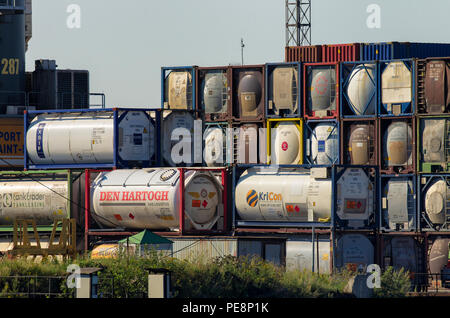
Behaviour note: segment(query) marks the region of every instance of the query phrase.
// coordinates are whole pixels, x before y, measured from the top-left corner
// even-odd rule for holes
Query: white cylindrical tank
[[[24,181],[19,180],[15,181],[0,181],[0,225],[11,225],[15,219],[34,219],[37,225],[51,225],[57,220],[69,217],[69,204],[68,185],[67,181]]]
[[[336,213],[341,220],[347,220],[349,228],[357,228],[364,227],[365,222],[369,220],[374,213],[374,192],[375,187],[373,183],[369,178],[364,169],[358,168],[347,168],[336,182],[337,189],[336,198]]]
[[[328,67],[314,67],[311,71],[309,87],[310,93],[310,105],[312,111],[336,110],[336,72],[334,68]]]
[[[319,123],[313,130],[311,138],[311,158],[313,163],[320,165],[326,165],[335,163],[339,155],[339,144],[338,129],[336,125],[325,123]]]
[[[189,162],[183,162],[187,166],[192,166],[194,159],[194,117],[192,113],[181,111],[175,111],[177,112],[172,112],[164,117],[162,126],[163,126],[162,134],[163,144],[163,158],[169,166],[175,166],[179,164],[174,161],[182,160],[181,157]],[[190,149],[190,155],[183,152],[183,149]]]
[[[157,169],[121,170],[100,173],[93,183],[91,189],[91,195],[93,215],[97,222],[107,227],[118,227],[136,229],[167,229],[179,227],[179,173],[178,169],[162,168]],[[219,217],[221,206],[222,189],[216,178],[209,172],[204,172],[196,170],[190,170],[185,173],[185,216],[195,229],[211,229]]]
[[[332,259],[332,251],[329,237],[321,236],[313,241],[310,234],[305,236],[290,236],[286,243],[286,270],[295,270],[302,271],[304,270],[311,271],[314,263],[314,271],[317,273],[330,273],[330,263]]]
[[[208,167],[223,166],[225,162],[224,146],[226,143],[226,137],[223,128],[218,126],[210,126],[205,130],[204,135],[204,144],[205,142],[204,151],[204,160]]]
[[[375,64],[362,64],[355,67],[350,75],[347,87],[347,95],[350,102],[350,106],[355,115],[371,115],[375,114],[376,100],[375,92],[376,88],[375,68]]]
[[[412,141],[413,143],[412,134],[412,130],[411,126],[407,122],[392,122],[388,127],[384,135],[383,152],[384,160],[387,166],[404,166],[412,164]]]
[[[26,133],[27,149],[29,159],[35,164],[78,164],[113,163],[114,157],[114,120],[112,112],[97,112],[95,113],[64,113],[40,114],[33,119]],[[153,132],[154,128],[152,122],[144,111],[128,111],[123,113],[124,117],[119,120],[118,127],[119,135],[117,149],[119,158],[125,161],[149,161],[154,153]]]
[[[287,169],[258,169],[257,167],[246,170],[240,177],[235,190],[235,200],[236,210],[240,218],[245,221],[267,221],[271,222],[282,221],[302,222],[313,221],[328,221],[331,216],[332,202],[332,183],[330,179],[316,179],[311,177],[309,171],[303,171]]]
[[[351,164],[356,165],[365,165],[370,164],[370,162],[373,158],[375,149],[373,145],[375,144],[374,133],[369,125],[365,124],[357,125],[352,131],[349,137],[348,150],[350,154],[351,160]]]
[[[203,97],[204,109],[206,113],[222,113],[227,111],[227,78],[225,72],[219,71],[221,72],[210,72],[205,75],[203,93]]]
[[[374,263],[374,247],[371,241],[365,236],[361,234],[346,234],[337,240],[336,257],[336,268],[343,268],[352,267],[358,269],[365,269],[369,265]]]
[[[450,188],[445,181],[440,178],[434,182],[425,193],[425,212],[430,222],[436,225],[443,225],[446,221],[446,211],[450,197]]]
[[[186,71],[171,71],[167,77],[165,81],[165,92],[166,94],[165,99],[168,104],[165,108],[174,109],[192,109],[192,76],[190,72]]]
[[[282,121],[282,122],[277,123],[271,131],[271,162],[275,164],[298,164],[302,163],[302,134],[300,126],[297,122]]]
[[[447,119],[420,119],[422,125],[423,123],[423,131],[421,137],[422,141],[421,145],[422,145],[421,153],[423,157],[423,162],[446,162],[447,155],[445,151],[446,147],[446,135]]]
[[[429,270],[431,274],[440,274],[445,265],[447,266],[449,259],[450,238],[439,237],[435,239],[435,240],[431,246],[428,263]]]
[[[383,190],[382,204],[384,221],[389,227],[389,229],[396,229],[397,225],[401,225],[403,229],[413,229],[415,226],[415,193],[412,179],[405,177],[401,177],[399,178],[391,178],[386,184]]]

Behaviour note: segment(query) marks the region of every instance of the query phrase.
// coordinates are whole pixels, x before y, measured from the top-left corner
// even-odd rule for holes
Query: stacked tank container
[[[304,134],[303,119],[285,118],[283,119],[267,119],[267,163],[275,165],[299,165],[303,164],[303,144]]]
[[[161,67],[161,108],[166,109],[174,109],[193,110],[197,106],[196,101],[196,66],[180,66],[176,67]]]

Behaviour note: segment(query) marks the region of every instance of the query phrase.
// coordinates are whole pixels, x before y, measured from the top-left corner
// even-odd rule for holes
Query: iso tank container
[[[225,121],[231,118],[231,69],[228,67],[199,67],[196,72],[197,80],[196,79],[197,85],[196,99],[197,105],[196,109],[200,111],[204,114],[204,118],[206,122],[210,122]]]
[[[363,62],[344,62],[340,64],[340,112],[341,118],[364,117],[376,117],[378,110],[378,64],[373,61],[367,61]]]
[[[313,46],[301,46],[285,47],[285,62],[304,62],[311,63],[322,62],[322,45],[315,45]]]
[[[339,120],[312,120],[305,121],[304,135],[305,133],[305,156],[304,163],[311,165],[332,165],[340,163],[339,156]]]
[[[23,116],[12,116],[0,117],[0,169],[10,170],[19,169],[23,170],[24,164],[24,125]]]
[[[340,140],[341,163],[347,165],[369,165],[374,166],[378,164],[378,119],[374,118],[357,119],[353,118],[343,118],[340,122],[341,133]]]
[[[160,168],[152,169],[128,169],[100,172],[90,185],[90,205],[91,216],[102,229],[123,229],[140,230],[144,229],[168,231],[177,231],[181,234],[188,232],[225,232],[227,213],[227,205],[226,194],[227,183],[226,169]]]
[[[301,113],[301,63],[294,62],[292,63],[269,63],[265,65],[265,89],[266,93],[265,108],[267,118],[300,117]]]
[[[265,74],[265,69],[264,65],[244,65],[242,66],[232,66],[232,81],[231,85],[232,95],[232,118],[236,121],[257,121],[265,119],[265,86],[264,82]]]
[[[54,223],[63,219],[74,218],[79,226],[83,226],[84,206],[79,202],[83,202],[84,196],[84,173],[65,170],[47,170],[45,171],[0,171],[0,231],[5,232],[12,232],[14,221],[20,219],[24,219],[35,220],[38,231],[46,231],[50,232]]]
[[[418,205],[420,222],[419,227],[419,231],[450,231],[450,175],[448,174],[435,175],[429,174],[418,175]]]
[[[414,115],[416,110],[415,91],[415,82],[416,72],[414,59],[404,59],[402,60],[396,60],[380,61],[378,65],[379,67],[379,81],[378,85],[379,89],[379,106],[378,113],[380,117],[385,116],[409,116]]]
[[[379,157],[380,173],[385,174],[401,174],[416,173],[416,117],[381,117],[379,120],[379,128],[378,132],[379,146]]]
[[[335,186],[334,215],[335,228],[339,230],[373,230],[376,226],[377,197],[378,167],[362,166],[335,166],[333,179]]]
[[[286,165],[294,165],[303,164],[303,119],[286,119],[269,119],[267,122],[267,164]]]
[[[363,60],[387,60],[394,59],[417,58],[437,57],[450,55],[450,45],[442,43],[428,43],[406,42],[383,42],[379,43],[361,43],[360,48],[360,58]]]
[[[233,223],[236,228],[243,227],[309,227],[313,226],[322,227],[330,227],[331,223],[333,204],[333,185],[332,178],[327,168],[316,169],[302,166],[271,166],[267,165],[247,166],[233,166],[233,169]]]
[[[360,61],[360,43],[353,43],[351,44],[344,44],[322,45],[322,62],[334,62],[355,61]]]
[[[231,142],[232,156],[233,164],[265,164],[267,160],[267,135],[266,124],[265,120],[260,122],[250,122],[232,123],[231,126],[232,130],[231,134],[232,138]]]
[[[331,119],[339,117],[339,63],[305,63],[303,67],[303,117],[306,119]]]
[[[446,114],[450,112],[450,97],[449,93],[450,83],[450,58],[426,58],[428,59],[416,60],[416,88],[417,114],[430,115]]]
[[[405,175],[379,175],[379,185],[380,201],[379,208],[379,227],[381,231],[386,232],[418,231],[417,221],[416,176],[413,174],[407,174]]]
[[[232,131],[228,122],[218,122],[216,123],[205,123],[204,127],[203,138],[203,159],[206,166],[211,167],[221,167],[233,164],[232,155],[233,157],[232,146]]]
[[[450,257],[450,236],[444,236],[439,235],[434,237],[426,237],[427,245],[427,261],[428,273],[432,275],[432,280],[430,283],[432,287],[440,287],[449,288],[449,281]],[[444,278],[446,280],[446,284],[444,287]]]
[[[181,66],[177,67],[161,67],[161,95],[162,103],[161,107],[164,109],[174,109],[193,110],[196,106],[196,70],[197,66]]]
[[[154,146],[160,141],[156,138],[158,128],[145,110],[139,109],[92,109],[74,110],[66,111],[62,110],[34,111],[25,112],[24,118],[25,130],[25,156],[24,161],[25,169],[110,168],[135,167],[148,167],[156,161],[157,147]]]
[[[450,172],[450,116],[423,116],[417,117],[417,129],[418,133],[417,138],[417,156],[418,160],[417,164],[419,173],[446,173]]]
[[[352,271],[354,272],[359,271],[366,272],[367,266],[375,263],[375,247],[376,243],[374,237],[370,235],[366,235],[359,233],[349,233],[345,234],[341,234],[337,235],[333,243],[334,244],[333,249],[335,252],[335,268]]]
[[[24,106],[26,102],[25,83],[25,25],[24,0],[17,0],[15,1],[2,1],[3,8],[0,8],[0,40],[1,38],[0,48],[0,113],[5,114],[6,110],[6,106]]]

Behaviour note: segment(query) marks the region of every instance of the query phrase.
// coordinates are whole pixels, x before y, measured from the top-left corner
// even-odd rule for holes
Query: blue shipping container
[[[383,42],[379,43],[365,43],[360,45],[360,60],[388,60],[393,59],[416,58],[441,57],[450,56],[450,44],[440,43],[426,43],[404,42]]]

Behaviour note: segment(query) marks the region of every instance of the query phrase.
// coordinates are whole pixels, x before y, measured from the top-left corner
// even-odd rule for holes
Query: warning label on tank
[[[92,131],[92,143],[95,144],[102,144],[103,142],[103,136],[104,136],[106,131],[105,128],[93,128]]]

